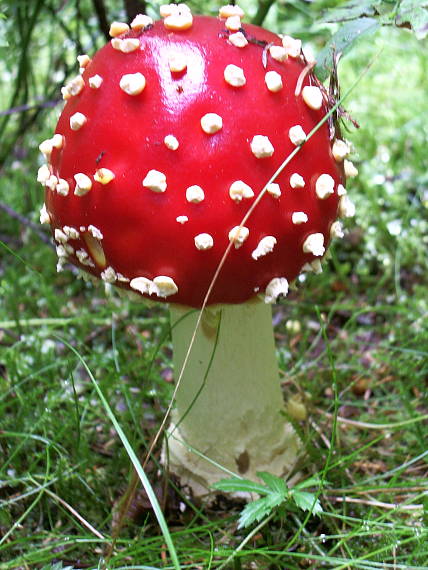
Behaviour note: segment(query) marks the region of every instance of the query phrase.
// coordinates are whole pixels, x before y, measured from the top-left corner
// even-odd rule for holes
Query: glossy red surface
[[[106,260],[105,267],[83,268],[98,276],[108,266],[129,279],[165,275],[173,278],[179,292],[164,300],[200,307],[221,258],[229,242],[228,235],[231,228],[239,225],[255,198],[236,203],[229,196],[230,184],[239,179],[251,186],[257,196],[276,169],[294,148],[288,137],[289,127],[300,124],[307,134],[326,113],[326,108],[311,110],[300,96],[294,96],[296,83],[305,65],[301,59],[290,58],[282,63],[275,60],[259,45],[251,42],[244,48],[235,47],[228,41],[224,23],[215,17],[194,17],[192,29],[180,32],[168,32],[161,21],[142,33],[129,32],[125,37],[139,37],[141,49],[125,55],[108,44],[98,52],[82,74],[86,84],[82,91],[67,102],[55,131],[65,137],[63,149],[53,151],[51,161],[53,174],[68,181],[71,189],[67,197],[46,189],[46,205],[53,228],[96,226],[104,236],[101,242]],[[323,173],[331,174],[336,186],[342,182],[342,170],[332,157],[328,128],[326,123],[305,145],[277,179],[282,191],[280,199],[265,193],[246,224],[250,235],[240,249],[231,248],[208,303],[240,303],[263,291],[273,277],[285,277],[292,282],[304,263],[315,259],[313,254],[303,254],[302,245],[309,233],[321,232],[328,244],[330,226],[337,214],[338,200],[337,191],[323,201],[315,195],[315,181]],[[146,87],[140,95],[132,96],[121,91],[119,83],[123,74],[140,72],[146,77]],[[249,144],[255,134],[268,136],[275,150],[270,158],[255,158]],[[150,169],[165,173],[168,187],[164,193],[156,193],[141,184]],[[226,83],[223,73],[227,64],[235,64],[244,70],[247,85],[237,88]],[[216,113],[223,118],[223,128],[212,136],[203,132],[199,119],[207,113]],[[244,25],[247,37],[281,46],[280,37],[258,27]],[[251,256],[259,241],[269,234],[278,240],[273,251],[255,261]],[[93,180],[92,189],[84,196],[74,196],[74,175],[80,171]],[[282,77],[284,88],[276,93],[269,92],[264,82],[265,72],[275,69]],[[187,61],[187,69],[180,73],[171,73],[168,63],[169,56],[183,53]],[[206,199],[198,204],[186,202],[186,187],[201,185]],[[206,232],[213,237],[214,247],[204,251],[195,248],[194,236]],[[104,186],[92,179],[97,168],[109,168],[115,175],[114,180]],[[81,111],[88,121],[76,132],[70,129],[70,116]],[[302,175],[306,183],[304,188],[290,188],[289,178],[294,172]],[[291,216],[296,210],[308,214],[308,223],[292,225]],[[167,148],[162,140],[170,133],[177,138],[180,146],[174,151]],[[88,79],[97,73],[104,79],[99,89],[89,88]],[[81,236],[68,242],[76,250],[82,249],[91,253]],[[188,222],[181,224],[176,221],[177,216],[188,216]],[[304,86],[313,82],[310,75],[304,79]],[[69,259],[79,266],[78,260],[72,254]],[[130,287],[125,281],[118,286]]]

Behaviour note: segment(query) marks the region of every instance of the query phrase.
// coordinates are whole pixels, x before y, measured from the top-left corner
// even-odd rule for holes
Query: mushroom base
[[[175,373],[177,378],[181,377],[176,397],[176,403],[163,452],[164,463],[179,477],[182,484],[190,487],[196,497],[206,494],[214,482],[234,474],[255,480],[257,471],[268,471],[279,476],[286,474],[295,464],[300,442],[292,427],[281,413],[284,407],[278,372],[273,335],[271,306],[256,299],[241,305],[224,305],[205,309],[183,373],[180,375],[199,316],[199,311],[179,306],[171,306],[171,318]]]

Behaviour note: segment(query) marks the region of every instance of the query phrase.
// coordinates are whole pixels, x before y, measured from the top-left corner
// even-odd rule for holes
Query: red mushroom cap
[[[196,16],[180,28],[181,11],[177,17],[129,30],[117,24],[117,36],[91,59],[81,57],[82,74],[62,89],[66,104],[59,120],[54,138],[40,145],[49,162],[39,179],[45,184],[46,215],[51,223],[59,255],[106,281],[151,297],[200,308],[220,260],[232,239],[233,243],[207,303],[240,303],[264,291],[268,302],[276,299],[307,263],[320,260],[329,241],[332,224],[336,217],[343,188],[343,155],[334,151],[327,122],[304,145],[264,194],[241,230],[240,222],[281,163],[328,112],[328,104],[313,75],[304,71],[307,63],[297,46],[259,27],[244,24],[237,33],[235,23],[212,17]],[[294,90],[303,77],[303,83],[297,95]]]

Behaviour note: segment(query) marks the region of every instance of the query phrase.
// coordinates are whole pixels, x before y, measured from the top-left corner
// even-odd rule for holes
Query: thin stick
[[[414,511],[423,509],[423,504],[408,505],[404,505],[391,503],[387,503],[375,500],[368,500],[346,497],[335,497],[329,496],[328,499],[334,502],[362,504],[370,506],[378,507],[391,510],[401,510]]]
[[[4,203],[0,201],[0,209],[4,211],[12,218],[16,219],[22,225],[29,228],[38,235],[39,239],[53,248],[54,248],[51,240],[45,233],[40,230],[39,226],[21,214],[12,209],[11,207]]]
[[[45,493],[46,493],[66,508],[76,518],[91,532],[98,538],[103,540],[106,538],[98,531],[83,517],[70,505],[64,500],[60,497],[48,489],[44,489]]]
[[[428,420],[428,414],[420,415],[400,422],[384,424],[378,424],[356,421],[358,420],[351,420],[337,415],[337,422],[353,426],[361,429],[380,430],[390,430],[403,427],[409,425],[427,420]],[[320,414],[324,415],[330,419],[334,416],[330,413],[322,411],[324,410],[317,409]]]

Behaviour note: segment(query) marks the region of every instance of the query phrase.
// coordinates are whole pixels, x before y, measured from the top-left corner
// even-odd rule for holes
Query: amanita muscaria
[[[212,462],[251,478],[261,469],[282,475],[294,464],[298,447],[297,437],[282,415],[283,401],[278,375],[272,327],[271,304],[288,292],[289,284],[304,270],[320,271],[320,263],[331,237],[342,237],[342,227],[335,218],[354,214],[344,187],[345,171],[352,173],[352,164],[346,161],[349,145],[332,133],[332,122],[327,121],[307,140],[307,136],[326,115],[332,106],[304,57],[300,41],[242,22],[243,12],[236,6],[221,7],[219,17],[193,16],[185,4],[161,6],[162,20],[155,22],[145,15],[137,16],[130,26],[115,21],[111,27],[112,40],[92,57],[79,56],[80,74],[62,89],[66,103],[53,137],[39,146],[47,161],[39,170],[38,179],[45,187],[45,201],[40,220],[51,225],[61,266],[67,260],[107,282],[149,298],[171,303],[175,373],[179,374],[198,316],[198,309],[206,305],[178,391],[165,453],[173,470],[199,494],[225,474]],[[297,147],[295,155],[273,181],[273,173]]]

